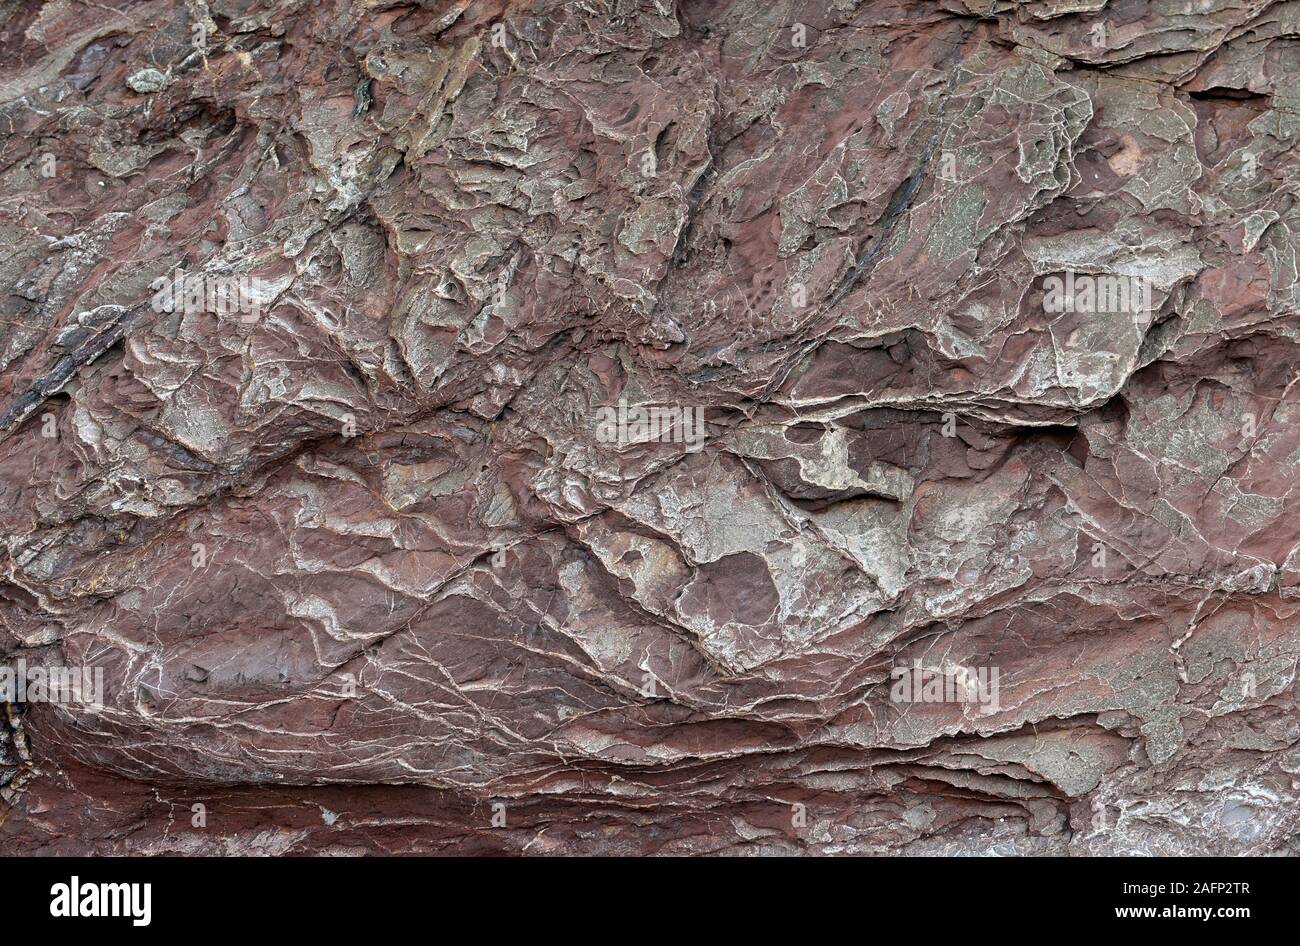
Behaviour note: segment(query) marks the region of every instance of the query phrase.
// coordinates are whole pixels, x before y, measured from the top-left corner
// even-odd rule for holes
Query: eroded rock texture
[[[7,662],[104,668],[103,704],[32,702],[8,707],[0,759],[0,849],[7,852],[1058,853],[1295,853],[1300,782],[1300,541],[1297,251],[1300,247],[1300,2],[1268,0],[582,0],[244,0],[113,3],[0,2],[0,276],[3,280],[0,649]],[[609,441],[595,418],[619,402],[704,410],[704,443]],[[258,314],[154,305],[155,281],[179,271],[260,286]],[[1052,312],[1048,282],[1065,275],[1141,281],[1149,306]],[[917,668],[948,676],[996,671],[997,699],[895,700],[898,673]]]

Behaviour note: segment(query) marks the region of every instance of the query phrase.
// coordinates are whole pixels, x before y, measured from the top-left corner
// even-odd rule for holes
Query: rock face
[[[1300,350],[1300,2],[1267,0],[534,0],[158,0],[124,4],[0,2],[0,273],[7,288],[0,327],[0,656],[14,685],[0,730],[0,851],[7,853],[1296,853],[1300,784]],[[30,689],[33,668],[84,671],[89,690]]]

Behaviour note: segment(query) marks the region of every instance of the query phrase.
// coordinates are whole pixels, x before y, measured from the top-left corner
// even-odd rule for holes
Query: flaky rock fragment
[[[0,274],[8,287],[0,327],[0,667],[94,669],[102,686],[71,700],[14,691],[0,721],[0,851],[54,853],[1295,853],[1300,782],[1300,506],[1295,469],[1300,457],[1300,1],[1204,3],[665,0],[145,1],[118,11],[78,0],[0,5]]]

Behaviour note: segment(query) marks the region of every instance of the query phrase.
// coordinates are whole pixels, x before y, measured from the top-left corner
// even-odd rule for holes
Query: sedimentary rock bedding
[[[1300,595],[1300,0],[209,0],[3,2],[0,20],[0,660],[11,685],[0,721],[0,853],[1061,854],[1289,854],[1298,852]],[[77,693],[50,683],[53,667],[85,672]]]

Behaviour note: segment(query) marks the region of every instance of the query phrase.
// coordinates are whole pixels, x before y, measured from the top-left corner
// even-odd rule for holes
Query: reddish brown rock
[[[0,730],[0,851],[7,853],[1295,853],[1298,811],[1300,340],[1300,4],[712,2],[138,2],[122,12],[75,0],[0,5],[0,270],[10,288],[0,323],[0,666],[100,670],[102,700],[13,699]]]

